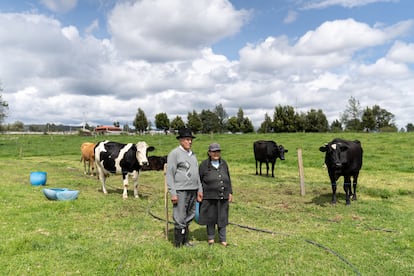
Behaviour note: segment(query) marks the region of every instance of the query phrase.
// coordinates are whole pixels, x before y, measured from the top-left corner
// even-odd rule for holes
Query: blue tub
[[[47,173],[45,172],[38,171],[36,172],[31,172],[30,175],[30,181],[31,185],[35,186],[39,186],[42,185],[42,186],[46,185],[47,177]]]
[[[58,200],[62,201],[69,200],[74,200],[78,198],[79,192],[78,190],[71,190],[67,188],[45,188],[42,190],[47,199],[52,200]]]

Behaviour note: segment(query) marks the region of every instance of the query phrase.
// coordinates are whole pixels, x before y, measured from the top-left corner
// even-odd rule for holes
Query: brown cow
[[[86,142],[82,144],[80,148],[81,152],[81,157],[80,162],[82,162],[83,160],[84,166],[84,174],[88,174],[93,175],[94,173],[94,159],[95,161],[94,155],[94,151],[95,143],[87,142]],[[86,162],[88,162],[88,171],[86,171]]]

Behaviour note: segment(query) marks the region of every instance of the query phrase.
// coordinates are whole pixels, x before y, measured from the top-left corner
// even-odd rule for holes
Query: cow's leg
[[[353,191],[352,200],[355,200],[356,202],[357,198],[356,192],[357,184],[358,174],[355,174],[353,177]]]
[[[124,173],[122,174],[123,178],[123,199],[127,199],[128,197],[128,173]]]
[[[139,173],[138,171],[134,171],[132,174],[132,177],[134,185],[134,196],[135,198],[139,198],[138,189],[138,181]]]
[[[331,184],[332,190],[332,204],[336,204],[337,199],[336,196],[337,185],[336,182],[332,182]]]
[[[84,158],[83,160],[84,170],[84,174],[86,174],[86,162]]]
[[[90,172],[91,162],[89,158],[88,163],[88,169],[87,173],[89,176]],[[86,173],[85,172],[85,174],[86,174]]]
[[[344,177],[344,188],[346,200],[346,205],[350,205],[351,186],[351,181],[349,176]]]
[[[271,165],[272,173],[272,177],[274,177],[274,170],[275,164],[276,163],[272,162],[272,167]]]
[[[256,175],[258,175],[258,161],[256,159]]]
[[[97,169],[98,173],[98,179],[100,179],[102,186],[102,190],[104,194],[107,194],[107,191],[105,187],[106,177],[104,171],[100,168]]]
[[[268,176],[269,167],[269,163],[267,161],[266,163],[266,176]]]
[[[260,175],[262,175],[262,161],[259,162],[260,170]]]

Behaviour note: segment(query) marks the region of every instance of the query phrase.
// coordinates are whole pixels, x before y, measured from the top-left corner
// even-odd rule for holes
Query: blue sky
[[[414,66],[414,0],[290,0],[268,1],[228,0],[170,1],[155,0],[127,1],[71,0],[15,1],[0,2],[0,79],[3,99],[10,103],[6,122],[45,123],[80,125],[85,121],[92,125],[116,122],[131,125],[138,108],[143,109],[150,121],[154,121],[155,114],[165,111],[171,119],[180,116],[185,120],[192,110],[212,109],[221,103],[229,116],[235,116],[240,107],[257,128],[267,115],[272,116],[276,105],[291,105],[299,112],[307,112],[311,109],[322,109],[330,122],[339,119],[351,96],[359,101],[362,108],[378,105],[394,114],[399,128],[414,122]]]

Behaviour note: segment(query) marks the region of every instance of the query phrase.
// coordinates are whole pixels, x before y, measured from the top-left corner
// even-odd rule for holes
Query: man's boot
[[[189,228],[187,225],[185,229],[182,229],[186,232],[183,233],[183,239],[182,244],[185,246],[191,247],[194,245],[190,242],[189,241]]]
[[[181,247],[183,241],[183,237],[182,230],[184,229],[179,229],[175,228],[174,231],[174,243],[175,247]]]

